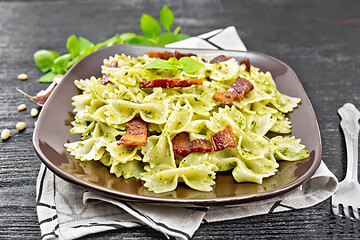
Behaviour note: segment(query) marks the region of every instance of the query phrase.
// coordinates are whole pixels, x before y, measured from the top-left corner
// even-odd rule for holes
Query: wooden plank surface
[[[353,102],[360,110],[360,2],[355,0],[338,1],[334,0],[281,0],[273,1],[261,0],[249,1],[193,0],[175,1],[145,0],[123,1],[97,0],[81,1],[62,0],[64,1],[0,1],[0,129],[7,128],[11,130],[11,138],[0,144],[0,239],[39,239],[40,235],[35,208],[35,185],[40,162],[32,147],[32,135],[35,118],[30,117],[30,109],[36,105],[17,92],[16,87],[35,95],[48,84],[39,84],[35,80],[42,75],[33,62],[33,53],[39,49],[49,49],[65,53],[66,38],[72,34],[85,37],[94,42],[106,40],[117,33],[130,32],[140,33],[139,20],[143,12],[156,17],[163,4],[167,4],[175,12],[175,25],[181,25],[183,33],[195,35],[231,25],[235,26],[248,49],[269,54],[283,61],[292,67],[298,75],[315,109],[323,141],[323,159],[331,171],[339,178],[344,178],[346,160],[344,137],[339,127],[338,108],[347,102]],[[338,218],[331,214],[330,199],[308,209],[279,213],[223,222],[202,224],[192,239],[240,239],[244,238],[259,239],[357,239],[360,235],[360,227],[358,222],[343,218]],[[83,239],[158,239],[164,237],[148,227],[133,228],[92,235]],[[15,129],[15,125],[19,120],[27,123],[26,130],[20,133]],[[25,81],[17,80],[18,73],[28,73],[29,79]],[[28,106],[26,111],[18,112],[16,108],[22,102]]]

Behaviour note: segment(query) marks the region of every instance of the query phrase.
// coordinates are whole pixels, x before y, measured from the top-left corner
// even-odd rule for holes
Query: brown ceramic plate
[[[91,54],[80,61],[68,72],[63,80],[52,94],[41,111],[33,137],[33,142],[36,152],[48,168],[61,178],[79,185],[91,190],[96,191],[115,198],[124,199],[128,201],[136,201],[167,204],[192,205],[202,205],[233,204],[269,198],[282,194],[295,188],[312,176],[320,164],[322,151],[320,135],[316,117],[310,102],[299,80],[291,68],[279,60],[261,53],[253,52],[185,49],[181,52],[191,52],[205,56],[206,60],[222,54],[233,57],[240,60],[246,57],[250,59],[251,64],[259,68],[263,71],[271,71],[280,92],[295,97],[301,98],[301,105],[290,114],[290,119],[292,123],[293,135],[301,139],[310,154],[310,158],[296,162],[280,162],[280,168],[276,175],[264,180],[263,184],[247,183],[238,183],[234,181],[230,173],[217,174],[216,183],[212,192],[205,193],[194,190],[180,184],[176,191],[162,194],[157,194],[147,191],[139,180],[118,178],[109,172],[108,168],[95,161],[81,162],[75,159],[64,150],[64,143],[80,140],[80,136],[70,134],[71,123],[73,116],[73,107],[71,98],[79,93],[74,84],[74,79],[84,79],[93,76],[100,76],[101,66],[104,59],[117,53],[135,56],[139,56],[149,51],[163,51],[168,49],[144,46],[122,45],[118,45],[105,48]]]

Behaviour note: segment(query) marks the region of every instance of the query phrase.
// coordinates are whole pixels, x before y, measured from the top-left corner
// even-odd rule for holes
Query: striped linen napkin
[[[86,191],[81,187],[65,181],[54,174],[42,164],[38,177],[36,189],[37,212],[43,240],[56,239],[74,239],[94,233],[117,229],[147,225],[160,232],[167,238],[174,237],[181,240],[190,239],[202,223],[221,221],[277,212],[286,211],[314,206],[331,196],[337,187],[338,181],[322,161],[320,167],[313,176],[299,187],[280,196],[264,200],[230,206],[220,206],[205,208],[171,207],[151,205],[140,203],[132,203],[110,198],[90,191]],[[234,26],[220,29],[185,40],[167,45],[167,47],[184,48],[238,50],[247,51]]]

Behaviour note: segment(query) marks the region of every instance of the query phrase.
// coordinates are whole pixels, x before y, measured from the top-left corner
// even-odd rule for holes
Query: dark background
[[[46,1],[0,1],[0,130],[7,128],[11,130],[11,138],[0,144],[0,239],[39,239],[40,235],[35,206],[35,185],[40,162],[32,147],[32,135],[35,119],[30,116],[30,109],[37,106],[16,91],[17,87],[34,95],[48,85],[35,82],[42,75],[33,62],[33,53],[40,49],[51,49],[65,54],[67,37],[73,34],[85,37],[95,43],[106,40],[117,33],[130,32],[141,33],[139,22],[142,13],[146,13],[157,18],[161,7],[165,4],[171,8],[175,15],[175,25],[182,25],[182,32],[193,36],[219,28],[223,28],[232,25],[236,27],[248,50],[263,52],[284,61],[296,72],[312,103],[316,113],[322,137],[323,149],[323,159],[331,171],[340,179],[344,177],[346,166],[346,158],[344,137],[339,127],[339,117],[336,110],[347,102],[352,102],[360,109],[360,2],[355,0],[261,0],[245,1],[206,0],[163,1],[157,0],[107,1]],[[333,216],[331,212],[330,198],[322,203],[307,209],[223,222],[202,224],[192,239],[239,239],[243,238],[260,239],[359,239],[360,231],[359,222]],[[156,239],[164,237],[148,227],[141,227],[97,234],[86,238],[109,239]],[[27,129],[19,134],[14,125],[19,121],[27,122]],[[16,76],[21,73],[27,73],[30,78],[26,81],[19,81]],[[18,112],[17,105],[24,103],[28,106],[26,111]]]

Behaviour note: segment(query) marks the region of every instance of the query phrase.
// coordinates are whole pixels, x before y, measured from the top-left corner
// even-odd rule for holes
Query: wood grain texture
[[[0,144],[0,239],[39,239],[40,235],[35,208],[35,185],[40,162],[32,147],[32,135],[35,118],[30,117],[30,109],[36,105],[16,91],[16,87],[34,95],[48,84],[39,84],[35,80],[42,75],[33,62],[33,53],[39,49],[50,49],[64,53],[66,38],[72,34],[85,37],[94,42],[106,40],[117,33],[130,32],[140,33],[139,20],[143,12],[156,17],[163,4],[169,5],[175,15],[175,25],[181,25],[184,33],[195,35],[231,25],[235,26],[248,49],[269,54],[285,62],[295,70],[312,103],[316,113],[323,141],[323,159],[332,172],[341,180],[344,176],[346,164],[345,142],[339,126],[338,108],[347,102],[353,102],[360,110],[360,3],[355,0],[302,0],[278,0],[274,1],[260,0],[249,1],[243,0],[196,0],[170,1],[152,0],[114,1],[78,0],[46,1],[0,1],[0,130],[7,128],[11,130],[11,138]],[[343,218],[338,218],[331,214],[330,199],[308,209],[282,213],[278,213],[223,222],[202,224],[192,239],[270,239],[358,239],[360,235],[360,223]],[[157,232],[147,227],[141,227],[91,235],[82,239],[160,239],[165,238]],[[19,121],[24,121],[27,125],[26,130],[19,133],[14,126]],[[28,73],[29,79],[25,81],[17,80],[18,73]],[[24,112],[18,112],[16,108],[20,103],[24,103],[29,107]]]

